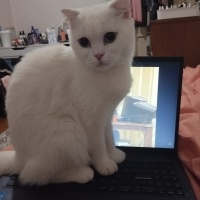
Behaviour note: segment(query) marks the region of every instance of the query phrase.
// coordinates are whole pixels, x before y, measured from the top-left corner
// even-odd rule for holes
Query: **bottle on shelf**
[[[61,29],[62,28],[58,27],[58,42],[61,42]]]
[[[19,39],[23,39],[23,36],[21,30],[19,33]]]
[[[37,34],[33,26],[31,26],[31,35],[33,43],[33,44],[37,42]]]
[[[62,28],[60,33],[61,35],[61,41],[64,42],[66,41],[66,38],[65,33],[63,29]]]
[[[20,45],[24,45],[24,41],[22,33],[22,31],[19,32],[18,44]]]
[[[55,28],[51,28],[53,39],[53,43],[57,43],[57,39],[56,35]]]
[[[24,31],[22,31],[22,35],[24,42],[26,46],[28,45],[28,41],[26,35]]]

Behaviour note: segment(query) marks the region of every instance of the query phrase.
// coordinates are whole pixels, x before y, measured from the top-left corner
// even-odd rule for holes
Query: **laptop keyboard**
[[[55,187],[59,187],[72,190],[84,190],[86,191],[91,190],[95,191],[97,190],[109,192],[137,193],[140,194],[144,193],[149,195],[153,194],[160,195],[175,195],[179,196],[184,195],[184,192],[180,182],[177,177],[173,164],[169,161],[149,161],[143,160],[137,161],[133,160],[131,161],[127,161],[119,165],[119,171],[113,175],[107,176],[102,176],[96,173],[92,181],[86,184],[69,183],[63,184],[51,184],[48,186],[43,186],[46,187],[52,186]],[[22,187],[18,180],[18,177],[14,175],[10,177],[10,180],[6,183],[5,187]]]

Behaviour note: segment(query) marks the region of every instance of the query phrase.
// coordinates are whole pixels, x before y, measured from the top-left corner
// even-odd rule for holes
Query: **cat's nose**
[[[104,54],[102,53],[98,53],[94,55],[100,62]]]

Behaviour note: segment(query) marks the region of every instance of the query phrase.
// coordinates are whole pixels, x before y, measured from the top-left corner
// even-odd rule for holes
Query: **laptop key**
[[[173,185],[174,184],[170,181],[165,181],[164,184],[166,187],[172,187]]]
[[[176,189],[176,194],[179,195],[184,195],[184,193],[182,189],[181,188],[177,188],[179,189]]]
[[[160,187],[164,186],[164,183],[161,181],[156,181],[155,184],[155,186]]]
[[[160,194],[165,194],[165,188],[163,187],[158,187],[157,189],[157,193]]]
[[[154,187],[143,187],[143,189],[144,193],[153,194],[157,193],[156,192],[156,188]]]
[[[179,182],[174,182],[174,187],[176,188],[180,188],[181,186]]]
[[[132,188],[132,192],[137,193],[142,193],[143,191],[141,187],[135,186],[133,187]]]
[[[6,186],[12,187],[15,186],[17,181],[15,180],[9,180],[6,184]]]
[[[10,180],[17,180],[19,176],[17,175],[11,175],[10,178]]]
[[[130,192],[131,190],[131,186],[120,185],[119,187],[118,187],[121,192]]]
[[[174,188],[167,188],[166,191],[166,193],[170,195],[174,195],[175,193],[175,192]]]
[[[120,179],[120,181],[119,181],[121,185],[128,185],[130,183],[129,179]]]
[[[108,182],[110,185],[117,185],[119,181],[120,180],[116,179],[112,178],[113,179],[109,179]]]
[[[117,192],[118,191],[118,187],[116,186],[109,186],[108,190],[111,192]]]
[[[99,188],[100,191],[107,191],[108,187],[105,185],[100,185]]]

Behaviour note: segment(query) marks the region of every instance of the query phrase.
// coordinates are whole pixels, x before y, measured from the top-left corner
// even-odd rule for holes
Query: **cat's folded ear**
[[[110,8],[114,9],[115,10],[115,14],[118,15],[120,15],[124,17],[125,18],[131,19],[131,15],[130,4],[130,0],[115,0],[112,4],[111,2]]]
[[[64,15],[66,19],[66,20],[72,27],[73,22],[76,21],[77,17],[79,14],[79,12],[75,10],[67,9],[62,9],[61,11]]]

